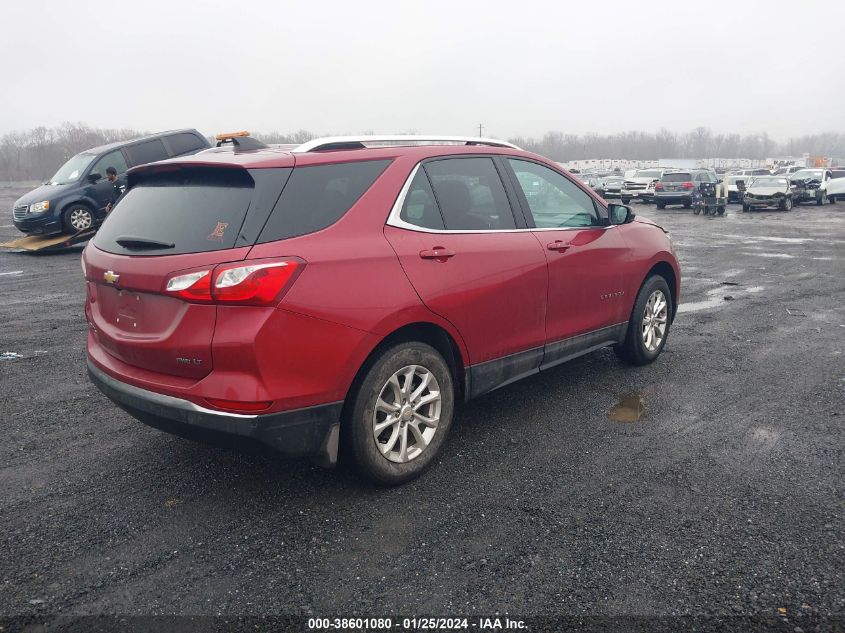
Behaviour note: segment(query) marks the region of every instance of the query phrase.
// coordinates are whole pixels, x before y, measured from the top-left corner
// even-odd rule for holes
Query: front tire
[[[785,197],[781,203],[780,202],[780,206],[781,210],[786,211],[790,211],[793,207],[792,198],[790,197]]]
[[[90,208],[83,204],[74,204],[65,210],[62,216],[63,220],[63,226],[66,233],[75,233],[92,228],[94,224],[94,215]]]
[[[629,204],[631,199],[629,198],[622,197],[621,200],[622,204],[627,205]]]
[[[816,200],[816,204],[817,206],[821,206],[828,203],[828,198],[826,192],[822,192],[821,196],[817,196]]]
[[[355,462],[362,475],[381,485],[397,485],[418,477],[431,466],[448,434],[452,421],[454,409],[454,388],[452,375],[442,356],[431,346],[418,342],[405,342],[383,350],[369,366],[352,399],[342,432],[349,434],[349,445]]]
[[[643,365],[653,362],[661,353],[668,337],[672,312],[672,298],[667,281],[661,275],[653,275],[647,279],[638,293],[628,325],[625,341],[613,349],[624,362],[635,365]]]

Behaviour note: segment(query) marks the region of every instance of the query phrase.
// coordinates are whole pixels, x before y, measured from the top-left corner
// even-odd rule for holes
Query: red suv
[[[668,234],[655,224],[635,217],[628,206],[608,204],[552,162],[503,142],[484,139],[345,137],[312,141],[292,150],[264,146],[246,136],[225,147],[129,170],[127,191],[84,252],[82,260],[87,283],[88,367],[92,381],[116,404],[145,423],[164,430],[225,445],[262,444],[289,456],[311,456],[333,465],[341,442],[365,475],[385,485],[413,479],[432,463],[448,434],[456,401],[469,399],[601,347],[614,346],[621,358],[637,365],[652,362],[663,350],[679,298],[680,271]]]

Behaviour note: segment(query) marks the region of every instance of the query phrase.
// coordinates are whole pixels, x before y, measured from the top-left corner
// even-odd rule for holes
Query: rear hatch
[[[690,183],[692,179],[691,173],[679,172],[666,174],[661,178],[660,183],[664,191],[669,192],[688,191],[692,188],[688,185],[684,188],[683,183]]]
[[[292,169],[284,168],[249,170],[236,165],[222,165],[163,163],[129,173],[129,189],[83,253],[89,297],[85,309],[96,340],[108,354],[134,367],[183,378],[201,379],[213,369],[212,344],[217,308],[213,303],[193,303],[164,293],[168,281],[178,274],[211,269],[221,263],[243,260],[255,242]]]

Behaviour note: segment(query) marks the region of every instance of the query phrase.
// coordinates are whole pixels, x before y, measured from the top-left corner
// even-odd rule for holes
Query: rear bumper
[[[219,446],[249,450],[264,447],[289,457],[314,457],[325,466],[336,463],[340,416],[343,403],[337,402],[300,409],[262,415],[249,415],[229,413],[207,409],[187,400],[150,391],[123,382],[98,369],[89,359],[88,370],[90,379],[102,392],[118,406],[140,421],[155,428],[181,436]]]
[[[692,203],[692,193],[668,192],[659,192],[654,195],[655,201],[670,204]]]

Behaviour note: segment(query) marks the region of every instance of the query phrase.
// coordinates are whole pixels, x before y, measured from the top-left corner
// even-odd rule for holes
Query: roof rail
[[[475,137],[448,136],[410,135],[371,135],[369,136],[345,136],[329,137],[314,139],[300,145],[291,151],[298,153],[318,151],[358,149],[363,149],[369,147],[385,147],[411,145],[478,145],[519,149],[517,146],[505,141],[487,138]]]

